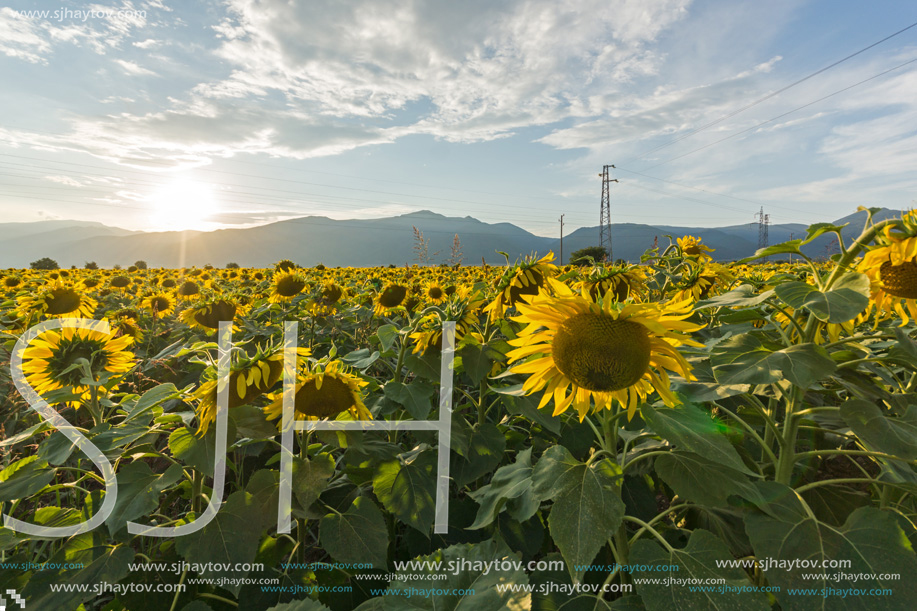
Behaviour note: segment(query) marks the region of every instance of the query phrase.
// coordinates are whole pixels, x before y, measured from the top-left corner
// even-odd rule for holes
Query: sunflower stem
[[[784,443],[779,455],[776,467],[775,478],[777,482],[789,485],[796,459],[795,447],[799,426],[799,415],[795,413],[795,409],[801,397],[802,389],[794,387],[786,411],[783,434]]]
[[[177,607],[181,593],[182,593],[184,588],[178,587],[173,598],[169,611],[175,611]],[[186,577],[188,572],[188,564],[186,563],[185,567],[181,575],[179,582],[179,586],[184,583]]]
[[[90,402],[88,406],[90,413],[92,417],[94,426],[99,426],[102,422],[102,416],[100,411],[98,395],[98,387],[94,386],[90,386]]]
[[[614,415],[611,410],[605,409],[603,416],[603,428],[604,444],[603,449],[613,457],[617,463],[617,453],[618,431]]]
[[[192,475],[192,510],[196,516],[199,516],[201,509],[201,503],[203,480],[203,476],[198,470],[193,470]]]

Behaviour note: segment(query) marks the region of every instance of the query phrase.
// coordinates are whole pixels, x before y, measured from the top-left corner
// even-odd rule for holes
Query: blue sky
[[[313,214],[344,218],[389,216],[422,209],[492,222],[510,221],[540,235],[555,235],[561,213],[567,230],[598,224],[602,164],[616,164],[611,211],[614,222],[715,226],[749,223],[762,205],[773,223],[816,222],[842,217],[861,205],[907,208],[917,202],[917,26],[745,110],[741,109],[916,22],[917,6],[913,1],[570,0],[346,1],[227,0],[220,2],[145,1],[84,3],[61,1],[5,3],[0,12],[0,211],[6,220],[79,219],[144,230],[242,226]]]

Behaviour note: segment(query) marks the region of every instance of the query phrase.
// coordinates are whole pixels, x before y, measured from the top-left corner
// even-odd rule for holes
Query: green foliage
[[[884,227],[869,227],[856,245],[840,243],[835,263],[805,260],[801,247],[842,227],[814,225],[806,236],[757,254],[793,254],[793,263],[736,264],[696,292],[685,291],[686,280],[716,269],[671,247],[646,254],[640,300],[666,307],[677,299],[695,299],[687,320],[701,327],[676,352],[692,365],[691,376],[670,375],[671,396],[650,390],[630,415],[615,401],[611,410],[554,413],[558,395],[527,394],[529,376],[511,368],[507,354],[525,338],[517,307],[495,321],[477,306],[462,312],[462,300],[478,291],[491,303],[504,268],[380,267],[372,270],[302,269],[286,260],[267,270],[147,270],[138,260],[124,290],[113,290],[110,271],[39,269],[3,272],[0,322],[8,335],[2,342],[0,502],[3,514],[46,527],[72,526],[97,513],[109,492],[83,450],[19,399],[8,365],[24,325],[52,319],[27,299],[51,280],[95,280],[93,317],[108,320],[117,333],[133,333],[131,370],[108,381],[85,379],[98,395],[66,388],[43,393],[53,408],[105,454],[116,472],[118,495],[107,521],[92,531],[58,539],[0,529],[0,589],[25,593],[28,609],[325,611],[429,609],[461,610],[664,611],[671,609],[913,609],[917,604],[911,583],[917,576],[917,343],[914,322],[893,309],[876,314],[876,271],[860,265],[858,258]],[[345,365],[375,421],[441,421],[441,346],[417,339],[433,322],[457,318],[461,332],[454,355],[450,451],[433,431],[394,426],[380,430],[298,431],[293,433],[290,533],[279,532],[281,442],[275,409],[284,389],[282,378],[236,405],[257,374],[235,375],[224,457],[216,456],[216,425],[199,431],[202,389],[219,357],[214,328],[189,325],[184,310],[216,297],[241,301],[233,320],[233,371],[282,347],[285,321],[298,321],[301,372],[321,370],[333,358]],[[214,494],[214,462],[225,459],[225,487],[212,520],[196,534],[172,539],[130,534],[127,522],[173,527],[203,519]],[[170,315],[156,318],[142,300],[166,284],[194,279],[202,295],[179,299]],[[403,284],[418,303],[380,315],[372,310],[379,291],[389,281]],[[296,269],[308,286],[291,301],[268,301],[276,272]],[[448,532],[435,532],[439,464],[448,464]],[[101,581],[120,586],[183,584],[186,592],[91,592]],[[611,271],[582,262],[556,277],[571,287]],[[419,299],[428,280],[457,290],[447,303],[428,304]],[[825,569],[752,566],[754,562],[788,563],[800,561],[846,563]],[[318,299],[327,281],[343,287],[341,301],[323,310]],[[51,584],[89,585],[88,591],[51,592]],[[13,563],[49,563],[44,570],[10,570]],[[716,587],[690,588],[685,579],[717,580]],[[128,570],[134,561],[178,568]],[[523,285],[500,294],[528,298]],[[54,563],[79,563],[82,568],[51,568]],[[854,591],[888,590],[879,598]],[[442,590],[431,596],[416,593],[426,587]]]
[[[571,253],[568,260],[570,264],[581,266],[586,266],[590,265],[594,262],[599,262],[604,261],[607,257],[607,252],[605,248],[601,246],[592,246],[577,250]]]
[[[30,268],[34,270],[55,270],[59,269],[59,264],[54,260],[48,257],[44,257],[30,263]]]

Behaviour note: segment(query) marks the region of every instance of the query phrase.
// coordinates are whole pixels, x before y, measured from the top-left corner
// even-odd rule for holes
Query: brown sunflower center
[[[81,306],[81,300],[79,294],[72,289],[66,288],[58,288],[52,290],[45,300],[47,306],[46,313],[50,315],[58,315],[67,314],[75,311]]]
[[[575,315],[563,323],[555,335],[553,345],[553,357],[556,367],[577,385],[590,391],[605,392],[620,390],[635,384],[647,370],[651,355],[651,346],[647,329],[639,323],[627,320],[617,320],[603,314],[589,312]]]
[[[205,310],[199,311],[194,314],[194,319],[198,324],[211,329],[219,329],[219,321],[233,321],[236,310],[236,305],[225,300],[220,300],[207,307]]]
[[[427,293],[430,298],[437,300],[442,298],[444,294],[443,289],[438,286],[433,286],[429,288]]]
[[[407,294],[407,288],[400,285],[391,285],[383,291],[379,298],[379,304],[386,308],[394,308],[401,304]]]
[[[889,261],[882,263],[879,269],[879,275],[886,292],[895,297],[907,299],[917,299],[917,261],[912,260],[896,265],[893,264]]]
[[[188,296],[196,294],[199,292],[199,287],[195,282],[187,281],[182,284],[178,290],[178,294],[182,296]]]
[[[285,276],[278,280],[275,290],[277,294],[284,297],[292,297],[300,293],[306,285],[305,281],[295,276]]]
[[[157,296],[152,298],[150,302],[150,306],[153,311],[158,312],[163,312],[169,309],[171,305],[170,301],[165,297],[161,296]]]
[[[127,287],[130,283],[130,279],[125,276],[117,276],[111,279],[110,285],[115,288],[123,288]]]
[[[334,283],[323,288],[321,295],[321,302],[325,305],[330,305],[336,303],[342,296],[343,292],[341,288]]]
[[[332,418],[355,405],[355,401],[352,391],[346,383],[334,377],[325,376],[319,389],[316,385],[316,380],[311,380],[304,384],[297,393],[295,399],[295,410],[306,415],[319,418]]]

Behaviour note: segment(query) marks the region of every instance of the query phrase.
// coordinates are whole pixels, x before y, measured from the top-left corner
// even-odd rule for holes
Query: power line
[[[910,64],[917,62],[917,58],[915,58],[863,80],[831,93],[818,99],[771,118],[746,129],[740,131],[688,152],[666,160],[644,169],[650,170],[695,153],[753,130],[820,102],[892,72]]]
[[[754,204],[757,205],[764,205],[759,202],[754,200],[708,190],[677,182],[667,179],[657,177],[619,167],[618,169],[632,174],[678,186],[718,196]],[[797,208],[769,204],[770,207],[783,209],[796,212]]]
[[[632,187],[670,197],[694,202],[705,205],[724,209],[745,214],[749,213],[747,211],[732,207],[714,203],[699,199],[671,193],[643,186],[636,183],[628,182],[619,183],[624,187]],[[793,217],[798,222],[809,225],[809,222],[800,220]]]
[[[776,96],[846,61],[853,58],[878,45],[916,26],[916,22],[839,60],[753,102],[702,126],[692,130],[678,137],[671,141],[648,150],[633,159],[639,159],[651,153],[673,145],[682,140],[716,125]]]

